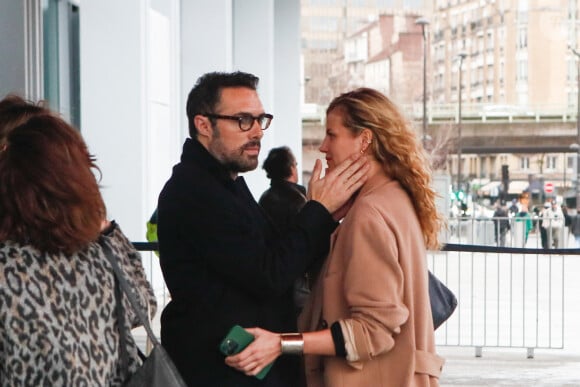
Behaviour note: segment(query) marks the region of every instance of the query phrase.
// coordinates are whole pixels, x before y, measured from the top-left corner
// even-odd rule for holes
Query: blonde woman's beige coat
[[[348,214],[332,236],[330,252],[316,284],[311,298],[300,317],[299,326],[302,331],[313,331],[328,327],[338,321],[345,340],[347,358],[338,357],[304,356],[307,386],[349,387],[358,386],[391,386],[395,387],[414,386],[437,386],[444,360],[435,353],[434,333],[428,293],[428,277],[424,239],[410,198],[400,185],[383,174],[377,174],[366,182]]]

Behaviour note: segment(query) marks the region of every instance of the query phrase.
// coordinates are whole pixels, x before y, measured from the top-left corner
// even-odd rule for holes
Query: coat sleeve
[[[395,235],[379,213],[371,209],[367,209],[364,216],[360,216],[354,221],[350,230],[346,234],[349,241],[345,244],[353,247],[345,257],[344,291],[351,317],[340,321],[347,352],[347,360],[352,363],[363,362],[388,351],[395,345],[394,336],[401,331],[401,327],[408,319],[409,311],[404,302],[404,276],[399,261],[398,244]]]

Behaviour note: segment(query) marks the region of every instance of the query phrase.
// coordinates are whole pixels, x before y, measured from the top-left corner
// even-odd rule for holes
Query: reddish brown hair
[[[25,102],[18,115],[18,108],[14,108],[10,116],[2,115],[2,100],[0,104],[0,133],[5,133],[5,137],[0,139],[0,240],[10,240],[23,244],[28,244],[47,252],[62,252],[70,254],[82,249],[99,237],[102,220],[105,218],[105,208],[93,170],[99,171],[94,159],[90,154],[80,134],[62,119],[43,108],[30,114],[30,110],[33,105]]]
[[[51,111],[43,106],[43,102],[39,102],[38,104],[31,103],[16,95],[9,95],[0,101],[0,145],[5,144],[5,139],[9,132],[16,127],[22,124],[32,116],[43,114],[52,114]]]

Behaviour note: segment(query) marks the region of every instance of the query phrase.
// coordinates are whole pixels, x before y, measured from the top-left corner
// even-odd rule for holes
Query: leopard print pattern
[[[137,354],[137,348],[129,329],[139,324],[125,296],[123,302],[127,316],[125,329],[128,336],[129,370],[121,370],[119,366],[119,336],[115,311],[114,277],[112,269],[98,243],[93,243],[84,250],[71,256],[43,253],[32,247],[6,241],[0,243],[0,386],[122,386],[128,374],[135,371],[141,363]],[[139,301],[144,311],[147,303],[152,316],[157,308],[153,291],[145,276],[140,256],[117,226],[104,239],[119,260],[129,282],[137,292]]]

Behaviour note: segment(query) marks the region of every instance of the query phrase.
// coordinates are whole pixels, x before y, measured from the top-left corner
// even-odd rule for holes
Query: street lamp
[[[462,137],[462,69],[463,61],[467,56],[467,54],[462,52],[458,54],[459,64],[459,70],[458,99],[458,132],[457,155],[458,160],[457,171],[457,189],[459,192],[461,185],[461,159],[462,147],[461,143]]]
[[[423,45],[423,110],[422,133],[422,144],[425,149],[426,134],[427,130],[427,79],[426,75],[427,61],[427,39],[426,26],[430,24],[427,18],[421,17],[415,20],[415,24],[420,25],[422,29]]]
[[[578,144],[580,144],[580,62],[577,61],[577,118],[576,116],[577,138]],[[576,177],[576,185],[575,189],[576,199],[576,209],[578,214],[580,207],[580,145],[576,151],[577,156],[576,169],[577,176]],[[573,54],[576,56],[577,60],[580,60],[580,52],[573,48],[569,47]]]

